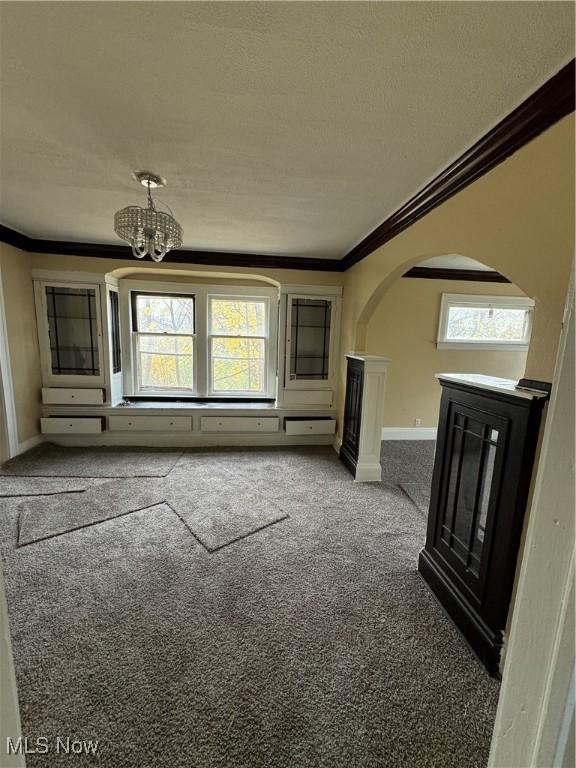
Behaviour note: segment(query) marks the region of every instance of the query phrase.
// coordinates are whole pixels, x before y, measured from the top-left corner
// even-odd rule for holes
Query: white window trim
[[[527,297],[495,296],[464,294],[442,294],[437,342],[436,347],[440,349],[490,351],[500,350],[511,351],[527,351],[529,346],[532,328],[534,301]],[[524,342],[510,341],[491,341],[455,340],[446,338],[449,308],[461,306],[506,309],[529,309],[528,320],[526,328],[525,338]]]
[[[336,349],[337,343],[336,330],[339,326],[339,299],[337,295],[320,295],[300,292],[287,294],[286,313],[286,331],[284,373],[284,388],[289,389],[333,389],[336,373]],[[328,350],[328,362],[329,366],[327,379],[290,379],[290,363],[292,343],[291,332],[292,299],[313,299],[327,301],[331,303],[331,320]]]
[[[243,287],[228,285],[146,281],[120,279],[119,284],[121,325],[123,349],[129,353],[123,360],[124,396],[200,398],[215,400],[237,399],[248,400],[264,398],[276,398],[277,378],[278,288],[250,286]],[[132,331],[131,292],[190,295],[195,297],[194,368],[194,390],[161,390],[139,389],[136,344],[137,333]],[[208,325],[209,297],[248,299],[267,298],[266,388],[262,393],[229,392],[213,393],[211,385]]]
[[[271,327],[271,314],[277,316],[277,311],[271,312],[271,301],[269,296],[255,295],[241,295],[236,293],[232,296],[221,292],[215,293],[210,292],[207,296],[206,360],[206,368],[208,380],[208,393],[210,398],[235,397],[253,398],[264,397],[276,397],[276,375],[275,352],[277,348],[277,341],[276,324],[273,331]],[[212,300],[227,299],[236,298],[240,300],[265,300],[265,331],[264,336],[240,336],[230,335],[225,338],[265,339],[264,387],[261,392],[253,392],[248,394],[244,391],[214,391],[211,361],[211,351],[212,341],[214,337],[223,338],[222,334],[213,333],[210,324],[210,305]],[[274,359],[274,365],[271,364],[271,359]]]
[[[40,347],[40,359],[42,379],[46,386],[89,386],[93,387],[105,386],[106,382],[105,373],[106,368],[104,364],[106,357],[104,350],[104,344],[107,352],[107,334],[103,332],[102,290],[100,284],[53,279],[34,281],[35,304],[38,321],[38,331]],[[52,361],[50,341],[46,287],[56,287],[89,289],[95,291],[95,300],[99,373],[91,375],[63,374],[53,374],[52,369]]]

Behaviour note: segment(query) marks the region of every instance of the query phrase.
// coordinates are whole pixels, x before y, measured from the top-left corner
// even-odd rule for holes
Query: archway
[[[533,300],[520,287],[511,282],[494,282],[494,272],[482,262],[470,261],[472,269],[462,270],[457,266],[463,257],[450,254],[439,258],[445,270],[427,267],[428,260],[418,263],[422,277],[413,278],[408,270],[400,269],[376,287],[360,316],[356,331],[366,353],[388,357],[392,360],[387,376],[384,415],[384,438],[396,439],[432,438],[437,425],[440,389],[435,377],[439,373],[482,374],[516,381],[524,377],[528,352]]]

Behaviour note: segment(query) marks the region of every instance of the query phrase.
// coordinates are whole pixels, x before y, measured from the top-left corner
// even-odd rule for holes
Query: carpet
[[[7,476],[0,476],[0,498],[30,496],[47,495],[63,493],[80,492],[86,490],[88,483],[78,479],[56,478],[21,477]]]
[[[23,728],[28,737],[66,735],[100,742],[95,763],[103,768],[361,768],[479,768],[486,765],[499,687],[480,667],[415,570],[425,534],[425,520],[395,483],[414,479],[407,452],[404,477],[399,466],[380,484],[355,484],[329,448],[319,452],[296,449],[267,452],[252,451],[186,452],[168,477],[159,481],[164,491],[182,497],[211,486],[211,504],[240,492],[249,476],[261,478],[251,489],[264,495],[261,463],[286,467],[286,481],[279,487],[269,487],[267,499],[291,517],[210,554],[165,503],[14,549],[14,498],[0,506],[0,539],[5,547],[4,567]],[[27,768],[58,768],[70,759],[53,753],[27,755]]]
[[[413,502],[420,512],[427,518],[429,510],[431,488],[430,484],[414,483],[401,483],[400,487]]]
[[[5,475],[48,477],[91,478],[157,477],[166,476],[175,465],[181,455],[181,451],[167,449],[104,447],[72,448],[45,443],[5,463],[0,469],[0,476]]]
[[[181,505],[172,508],[191,532],[209,552],[215,552],[230,544],[237,542],[280,521],[287,519],[289,516],[260,494],[247,492],[238,495],[234,492],[224,493],[220,492],[216,498],[204,497],[197,498],[185,506]]]
[[[381,461],[383,472],[383,479],[390,483],[396,483],[409,482],[425,484],[431,484],[434,458],[435,440],[417,441],[388,440],[381,443]]]
[[[154,480],[141,480],[112,481],[100,484],[81,494],[75,493],[67,493],[23,502],[20,507],[18,546],[22,546],[51,537],[60,535],[138,510],[146,508],[164,501],[164,489]]]

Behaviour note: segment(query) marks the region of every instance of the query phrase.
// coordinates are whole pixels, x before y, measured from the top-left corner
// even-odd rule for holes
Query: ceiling
[[[168,203],[185,229],[185,248],[288,256],[339,258],[567,62],[573,55],[574,5],[568,2],[354,2],[344,3],[254,2],[77,2],[4,2],[0,4],[1,48],[1,223],[35,238],[121,244],[112,231],[114,210],[144,201],[143,191],[130,177],[135,169],[155,170],[169,180],[159,197]]]
[[[441,256],[432,257],[421,262],[415,266],[421,267],[439,269],[453,269],[483,271],[492,271],[492,268],[474,259],[456,254],[449,254]]]

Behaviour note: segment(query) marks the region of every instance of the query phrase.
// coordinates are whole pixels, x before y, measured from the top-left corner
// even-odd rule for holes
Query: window
[[[135,344],[138,385],[139,390],[187,392],[191,393],[195,390],[194,373],[194,297],[186,295],[146,293],[132,292],[132,316]]]
[[[437,348],[483,349],[527,350],[529,344],[534,303],[531,299],[520,297],[504,297],[443,294],[441,308]]]
[[[162,396],[225,399],[270,399],[276,396],[278,289],[258,286],[250,287],[242,294],[236,286],[222,285],[162,283],[126,280],[120,282],[121,313],[131,321],[123,324],[123,348],[130,350],[130,360],[124,355],[124,396]]]
[[[210,386],[212,392],[216,394],[232,393],[249,394],[264,394],[266,390],[266,382],[267,300],[260,298],[216,297],[212,295],[209,299],[209,330]]]

